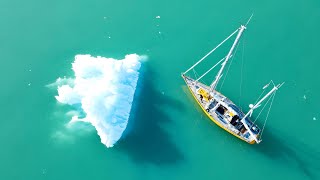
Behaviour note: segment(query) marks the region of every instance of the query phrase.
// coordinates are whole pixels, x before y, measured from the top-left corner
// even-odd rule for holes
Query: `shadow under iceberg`
[[[144,63],[140,72],[141,72],[132,107],[128,124],[123,136],[114,148],[129,155],[135,162],[142,163],[149,163],[161,165],[171,164],[181,162],[184,158],[182,153],[172,140],[164,127],[166,123],[170,123],[172,120],[163,110],[162,106],[168,106],[179,111],[183,110],[183,104],[171,98],[156,90],[153,83],[157,82],[154,77],[154,75],[146,63]]]

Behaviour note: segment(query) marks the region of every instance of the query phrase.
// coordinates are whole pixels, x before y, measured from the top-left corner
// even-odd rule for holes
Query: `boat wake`
[[[77,55],[72,65],[72,69],[74,72],[75,78],[58,78],[55,84],[60,84],[57,88],[58,94],[56,98],[60,103],[67,104],[78,108],[83,117],[79,117],[75,112],[69,124],[81,121],[90,123],[96,130],[103,144],[108,147],[112,147],[121,137],[128,123],[130,112],[139,75],[139,70],[141,65],[141,61],[145,57],[134,54],[126,55],[124,59],[118,60],[110,58],[99,57],[93,57],[89,55]]]

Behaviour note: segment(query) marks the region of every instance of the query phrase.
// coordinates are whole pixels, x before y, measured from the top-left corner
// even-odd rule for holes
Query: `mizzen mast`
[[[251,129],[250,128],[252,127],[248,127],[247,123],[245,122],[245,118],[246,118],[251,115],[256,108],[260,107],[261,103],[268,97],[277,91],[284,83],[283,83],[276,85],[262,98],[255,104],[253,105],[251,104],[249,105],[250,109],[246,115],[245,113],[245,115],[241,120],[241,121],[250,134],[254,139],[257,143],[261,142],[261,140],[258,140],[256,136],[252,133]],[[266,88],[268,86],[267,84]]]

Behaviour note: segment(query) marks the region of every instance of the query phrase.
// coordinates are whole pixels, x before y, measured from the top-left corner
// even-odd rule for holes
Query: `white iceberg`
[[[82,119],[75,115],[70,122],[82,121],[91,123],[95,128],[103,144],[108,147],[112,147],[120,138],[127,126],[136,87],[139,75],[139,71],[141,64],[140,62],[144,57],[133,54],[124,56],[126,57],[122,60],[118,60],[110,58],[99,57],[93,57],[89,55],[77,55],[72,65],[75,77],[71,82],[69,79],[67,85],[58,86],[58,96],[55,98],[60,102],[66,104],[79,106],[80,105],[85,116]],[[60,77],[57,81],[61,81]]]

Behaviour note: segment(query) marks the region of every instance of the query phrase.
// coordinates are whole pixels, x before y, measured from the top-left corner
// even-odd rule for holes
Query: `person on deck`
[[[200,93],[200,98],[202,104],[203,102],[203,97]]]

